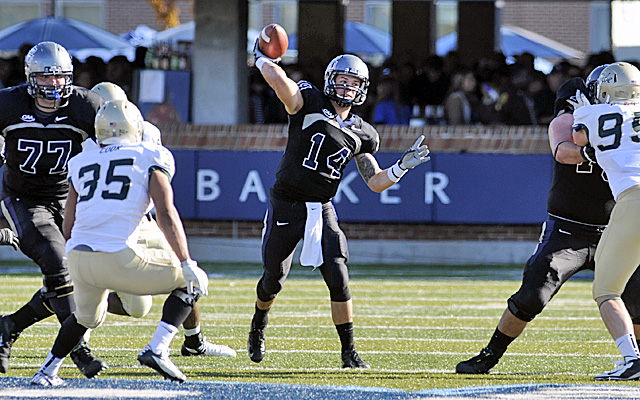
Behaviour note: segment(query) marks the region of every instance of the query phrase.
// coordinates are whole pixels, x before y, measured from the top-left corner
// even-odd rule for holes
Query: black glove
[[[591,163],[597,163],[596,159],[595,150],[590,144],[588,144],[580,148],[580,153],[583,159]]]
[[[1,229],[0,230],[0,245],[8,245],[13,246],[14,250],[18,250],[20,246],[20,243],[18,237],[14,234],[12,230],[8,228],[3,228]]]

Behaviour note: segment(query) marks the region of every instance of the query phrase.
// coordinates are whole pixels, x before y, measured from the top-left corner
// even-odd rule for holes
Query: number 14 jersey
[[[278,168],[273,192],[277,197],[287,201],[328,202],[336,193],[346,165],[354,156],[363,153],[373,154],[378,151],[379,141],[377,130],[354,114],[351,120],[345,123],[339,119],[330,100],[308,81],[300,81],[298,84],[305,104],[298,113],[289,116],[288,139],[286,149]]]

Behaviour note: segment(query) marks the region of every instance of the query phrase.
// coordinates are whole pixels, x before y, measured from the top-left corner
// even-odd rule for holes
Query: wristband
[[[264,65],[268,60],[266,57],[260,57],[255,61],[255,65],[261,72]]]
[[[407,170],[400,167],[398,162],[396,162],[393,166],[387,169],[387,174],[389,179],[394,182],[398,182],[403,175],[407,172]]]

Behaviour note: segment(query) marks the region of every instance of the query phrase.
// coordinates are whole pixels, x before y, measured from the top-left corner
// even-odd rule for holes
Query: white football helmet
[[[101,96],[105,101],[120,100],[128,100],[127,96],[124,90],[119,86],[113,83],[109,82],[102,82],[95,85],[91,90]]]
[[[346,107],[352,105],[362,105],[366,99],[369,82],[369,71],[367,65],[358,57],[354,55],[346,54],[338,56],[331,61],[326,68],[324,76],[324,94],[331,99],[335,101],[340,107]],[[343,74],[356,77],[360,79],[361,83],[354,98],[352,99],[344,97],[339,94],[339,89],[346,89],[340,85],[336,85],[336,75]]]
[[[139,110],[134,104],[127,100],[114,100],[106,103],[99,109],[96,115],[94,125],[99,145],[126,144],[140,143],[142,140],[143,122],[143,118]]]
[[[602,71],[597,82],[597,102],[604,103],[618,104],[630,102],[640,102],[640,71],[636,67],[629,63],[623,62],[616,62],[606,66]]]

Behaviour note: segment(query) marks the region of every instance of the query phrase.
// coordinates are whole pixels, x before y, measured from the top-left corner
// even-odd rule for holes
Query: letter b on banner
[[[221,192],[219,185],[219,174],[215,170],[205,169],[201,169],[197,171],[197,201],[214,201],[220,196]]]

